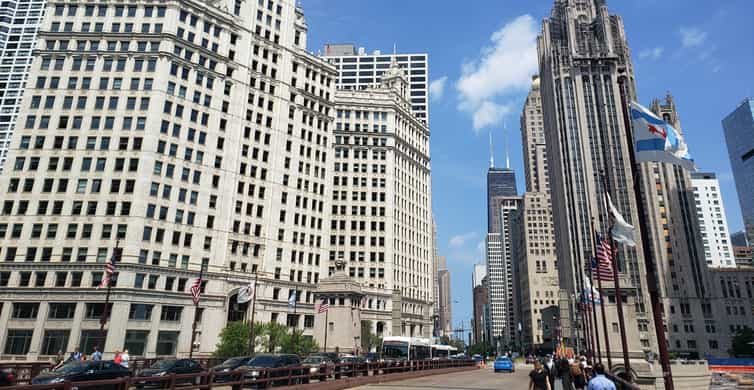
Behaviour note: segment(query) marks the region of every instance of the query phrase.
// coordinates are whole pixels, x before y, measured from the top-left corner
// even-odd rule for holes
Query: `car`
[[[244,377],[247,382],[246,386],[266,388],[270,385],[287,385],[288,370],[284,370],[266,371],[272,369],[282,369],[286,368],[292,370],[291,375],[303,375],[304,369],[297,355],[289,354],[263,354],[256,356],[247,363],[242,369],[246,370]],[[268,378],[282,378],[279,380],[271,380],[272,383],[264,383],[259,380]],[[239,390],[241,386],[234,386],[232,390]],[[294,382],[304,382],[301,377]]]
[[[7,369],[0,370],[0,387],[5,386],[14,386],[16,383],[16,377],[15,372],[11,368]]]
[[[380,361],[379,355],[376,353],[372,352],[368,352],[363,355],[367,363],[376,363]]]
[[[307,372],[308,368],[308,374],[312,377],[316,377],[320,381],[325,381],[329,375],[333,372],[334,362],[325,356],[317,355],[311,355],[304,359],[301,363],[304,368],[304,372]]]
[[[161,377],[172,374],[180,375],[185,374],[198,374],[205,371],[197,361],[189,359],[166,359],[157,361],[148,368],[142,370],[137,374],[138,378],[134,384],[138,389],[147,388],[160,388],[167,384],[167,382],[156,380],[152,381],[140,378],[153,377]],[[176,380],[176,384],[198,384],[201,378],[195,378],[191,378]]]
[[[512,360],[507,357],[498,357],[494,362],[493,368],[495,372],[499,372],[503,371],[510,372],[515,372],[515,367]]]
[[[31,384],[35,385],[54,384],[65,382],[78,382],[102,380],[123,378],[131,375],[129,369],[122,366],[111,361],[72,361],[54,370],[39,375],[32,379]],[[101,388],[105,389],[112,388],[114,385],[103,385]],[[87,389],[98,387],[87,387]]]
[[[251,356],[241,356],[239,357],[233,357],[226,360],[219,365],[212,367],[211,369],[215,374],[214,383],[223,383],[233,381],[236,379],[232,376],[226,374],[230,372],[237,370],[242,367],[247,366],[253,357]]]
[[[368,375],[367,362],[365,358],[360,356],[347,355],[340,357],[340,370],[343,376],[356,376],[360,374],[365,376]]]

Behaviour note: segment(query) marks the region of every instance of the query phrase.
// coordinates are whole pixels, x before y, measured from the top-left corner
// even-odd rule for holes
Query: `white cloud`
[[[639,53],[639,58],[644,59],[648,59],[655,60],[659,59],[662,55],[664,51],[664,48],[660,46],[657,47],[643,50]]]
[[[705,42],[707,37],[707,33],[695,27],[681,27],[679,30],[682,46],[685,48],[700,46]]]
[[[486,260],[486,245],[485,241],[480,241],[477,245],[477,250],[479,254],[479,257],[484,261],[485,258]]]
[[[449,246],[457,248],[463,246],[470,240],[476,237],[477,233],[475,232],[468,232],[462,234],[456,235],[452,237],[449,242]]]
[[[491,35],[492,45],[482,48],[479,57],[463,64],[461,77],[456,84],[456,88],[459,93],[459,109],[470,114],[473,119],[474,131],[500,123],[506,113],[510,111],[508,105],[499,101],[512,93],[528,89],[531,83],[531,76],[536,73],[538,68],[536,47],[537,27],[535,19],[529,15],[521,15]]]
[[[445,85],[448,78],[447,76],[443,76],[430,82],[429,89],[430,99],[433,101],[437,101],[441,100],[444,93]]]

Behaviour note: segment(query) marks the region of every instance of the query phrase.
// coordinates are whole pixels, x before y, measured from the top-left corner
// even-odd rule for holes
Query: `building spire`
[[[492,132],[490,129],[489,134],[489,144],[490,164],[490,168],[494,168],[494,160],[493,145],[493,141]]]
[[[506,166],[507,169],[510,169],[510,165],[509,152],[507,136],[507,130],[506,121],[504,120],[503,138],[505,150]]]

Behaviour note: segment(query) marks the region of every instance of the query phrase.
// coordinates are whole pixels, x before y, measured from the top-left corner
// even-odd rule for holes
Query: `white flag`
[[[633,125],[635,142],[634,149],[637,162],[662,162],[674,164],[682,167],[687,170],[696,171],[694,162],[689,153],[687,145],[681,133],[645,107],[635,102],[631,102],[631,116]]]
[[[614,223],[611,230],[612,238],[617,242],[633,247],[636,245],[634,234],[634,227],[626,222],[622,215],[617,211],[610,198],[609,194],[606,194],[609,208],[614,220]]]
[[[253,297],[255,292],[254,293],[254,288],[253,284],[249,284],[248,286],[243,287],[238,291],[237,300],[238,303],[245,303],[250,301]]]

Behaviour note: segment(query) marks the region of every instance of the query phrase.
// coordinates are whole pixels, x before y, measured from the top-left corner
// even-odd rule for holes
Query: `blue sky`
[[[433,206],[438,227],[439,252],[447,257],[452,279],[453,315],[453,327],[463,320],[467,327],[471,312],[471,274],[473,263],[484,261],[481,249],[486,228],[485,175],[489,160],[488,131],[494,133],[496,162],[503,162],[507,141],[512,166],[518,175],[519,192],[523,192],[519,115],[528,87],[530,75],[536,72],[536,54],[533,44],[543,18],[549,14],[553,0],[472,0],[465,2],[441,0],[302,0],[309,27],[309,50],[316,53],[326,43],[353,43],[370,51],[377,49],[390,53],[395,43],[399,52],[425,52],[429,54],[430,79],[433,83],[430,110]],[[622,15],[633,57],[640,101],[645,105],[669,91],[674,95],[690,150],[701,170],[716,172],[720,181],[731,231],[741,230],[741,218],[720,121],[747,96],[754,96],[754,32],[751,28],[754,6],[751,0],[614,0],[608,2],[610,13]]]

